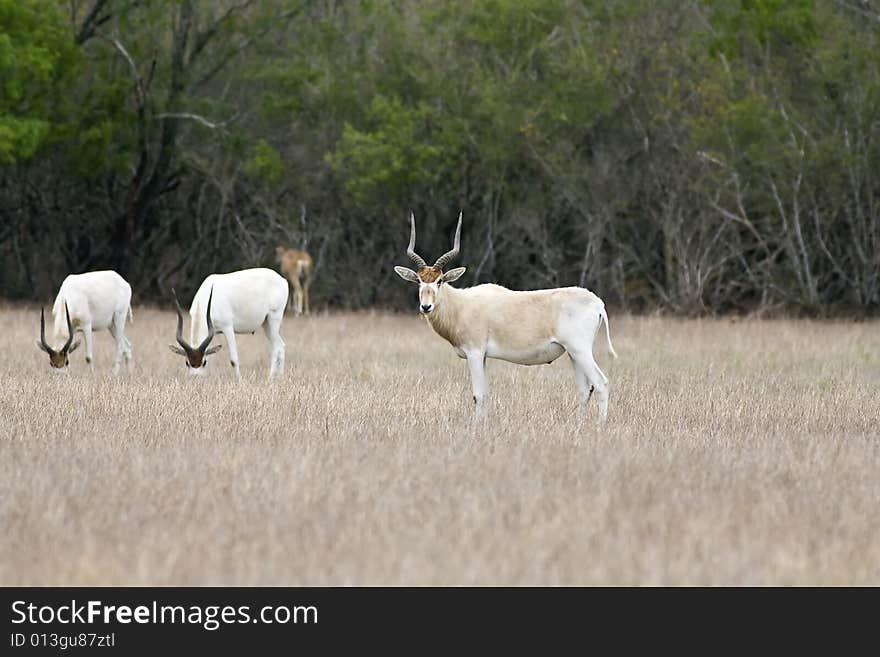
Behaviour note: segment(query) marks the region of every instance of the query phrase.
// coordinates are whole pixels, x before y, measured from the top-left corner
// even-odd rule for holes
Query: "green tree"
[[[78,64],[75,47],[64,23],[58,3],[47,0],[36,0],[25,2],[14,0],[0,0],[0,110],[0,164],[10,164],[33,157],[39,148],[50,136],[53,130],[65,118],[56,113],[55,101],[59,98],[66,78]]]

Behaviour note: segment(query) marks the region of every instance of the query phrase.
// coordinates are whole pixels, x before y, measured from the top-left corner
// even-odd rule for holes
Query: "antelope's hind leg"
[[[608,379],[598,366],[590,348],[573,349],[569,348],[568,351],[574,367],[580,402],[585,410],[589,400],[594,392],[597,398],[600,420],[604,421],[607,416],[609,393]]]
[[[114,374],[118,373],[121,360],[124,358],[126,365],[126,370],[130,374],[132,370],[132,356],[131,345],[124,333],[124,328],[126,312],[121,313],[116,313],[109,329],[116,343],[116,351],[114,361]]]
[[[575,376],[575,380],[578,394],[578,404],[579,408],[582,412],[586,411],[594,389],[585,372],[578,364],[573,357],[569,354]]]
[[[285,358],[285,344],[280,334],[280,328],[283,316],[283,313],[276,314],[270,313],[266,318],[263,324],[264,331],[269,342],[269,353],[270,363],[269,380],[271,381],[276,375],[280,378],[284,376]]]
[[[574,312],[562,320],[558,328],[558,341],[567,351],[571,359],[575,372],[575,379],[578,389],[579,397],[584,409],[594,392],[599,406],[599,417],[601,421],[606,420],[609,394],[608,379],[598,366],[592,352],[593,344],[601,319],[592,308],[585,308],[583,312]]]
[[[291,294],[292,282],[289,278],[285,277],[288,283],[288,294],[287,301],[285,307],[288,310],[292,308],[294,303],[293,295]]]
[[[294,290],[294,311],[296,315],[301,315],[303,312],[303,290],[299,277],[295,276],[290,280]]]
[[[309,273],[305,278],[302,286],[303,290],[303,300],[304,306],[303,311],[305,315],[310,315],[310,310],[309,289],[311,281],[311,276]]]

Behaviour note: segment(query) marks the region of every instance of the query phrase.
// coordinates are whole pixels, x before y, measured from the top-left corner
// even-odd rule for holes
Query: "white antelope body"
[[[478,415],[486,416],[489,385],[486,374],[486,358],[494,358],[524,365],[548,364],[567,352],[574,367],[580,403],[585,406],[595,390],[601,419],[606,418],[609,392],[608,380],[595,361],[592,350],[595,337],[604,320],[607,344],[611,354],[616,357],[611,341],[607,314],[602,299],[585,288],[571,287],[530,291],[514,291],[495,284],[483,284],[461,290],[448,285],[466,272],[464,266],[443,273],[443,267],[459,253],[461,218],[460,214],[452,251],[442,255],[432,267],[414,252],[415,224],[411,216],[411,238],[407,253],[418,267],[418,271],[396,266],[395,270],[403,279],[419,284],[419,309],[435,332],[451,344],[459,357],[467,360]]]
[[[64,337],[67,341],[67,353],[72,352],[79,343],[70,344],[74,332],[81,331],[84,337],[86,362],[91,363],[93,359],[93,332],[108,329],[116,342],[114,372],[118,372],[120,363],[123,358],[130,373],[132,365],[132,352],[130,343],[124,334],[126,316],[131,317],[131,286],[115,271],[105,270],[67,276],[62,283],[53,305],[55,340]],[[59,367],[60,358],[53,359],[53,352],[42,336],[39,348],[49,353],[51,366]]]
[[[191,373],[200,374],[204,372],[204,356],[216,351],[219,347],[207,348],[216,330],[225,336],[231,364],[237,377],[241,377],[235,334],[253,333],[262,326],[269,341],[270,365],[269,379],[283,375],[285,359],[285,345],[280,335],[280,328],[288,298],[288,282],[272,269],[256,268],[237,271],[225,274],[213,274],[206,277],[196,293],[190,308],[191,323],[190,340],[191,344],[202,343],[197,347],[192,347],[182,339],[182,318],[179,314],[178,341],[180,348],[170,346],[176,352],[188,357],[187,365]],[[209,308],[211,322],[207,320]]]

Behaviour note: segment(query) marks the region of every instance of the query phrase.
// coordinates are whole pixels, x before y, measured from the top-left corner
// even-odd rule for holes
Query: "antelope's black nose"
[[[421,312],[426,313],[430,312],[433,308],[432,304],[421,304]]]

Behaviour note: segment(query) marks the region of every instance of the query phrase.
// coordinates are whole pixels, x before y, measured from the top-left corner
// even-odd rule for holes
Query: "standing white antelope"
[[[177,345],[169,345],[173,352],[187,356],[187,367],[190,374],[200,375],[205,373],[205,357],[219,349],[219,345],[209,348],[216,329],[225,336],[231,364],[237,377],[241,378],[235,334],[252,333],[262,326],[269,341],[270,363],[269,379],[284,375],[285,345],[280,335],[280,329],[288,297],[288,282],[272,269],[254,268],[223,274],[213,274],[206,277],[196,293],[189,311],[191,318],[190,344],[184,340],[182,334],[182,312],[175,296],[178,316]]]
[[[527,291],[513,291],[495,284],[483,284],[468,288],[458,289],[448,285],[462,276],[467,268],[459,267],[444,273],[443,269],[459,252],[462,218],[459,214],[453,249],[443,255],[430,267],[415,251],[415,220],[411,213],[411,234],[407,254],[417,267],[416,271],[403,267],[395,267],[396,272],[403,280],[419,284],[419,309],[434,331],[450,343],[459,357],[467,360],[477,412],[482,418],[487,414],[488,386],[485,359],[494,358],[525,365],[549,364],[567,351],[572,362],[581,406],[585,408],[593,392],[597,395],[600,418],[606,419],[609,391],[608,379],[598,366],[592,354],[593,341],[604,319],[608,349],[615,358],[606,311],[602,299],[585,288],[572,287]]]
[[[62,283],[53,306],[55,337],[56,342],[63,335],[66,339],[66,345],[57,351],[51,348],[45,340],[44,314],[41,309],[41,339],[36,345],[49,355],[50,365],[58,370],[68,365],[67,355],[76,349],[80,343],[72,343],[74,333],[79,330],[84,335],[86,363],[92,364],[93,356],[93,331],[108,329],[116,342],[114,373],[118,372],[120,362],[124,359],[129,373],[132,367],[132,352],[130,343],[124,334],[125,316],[132,317],[130,285],[115,271],[105,270],[67,276]]]

